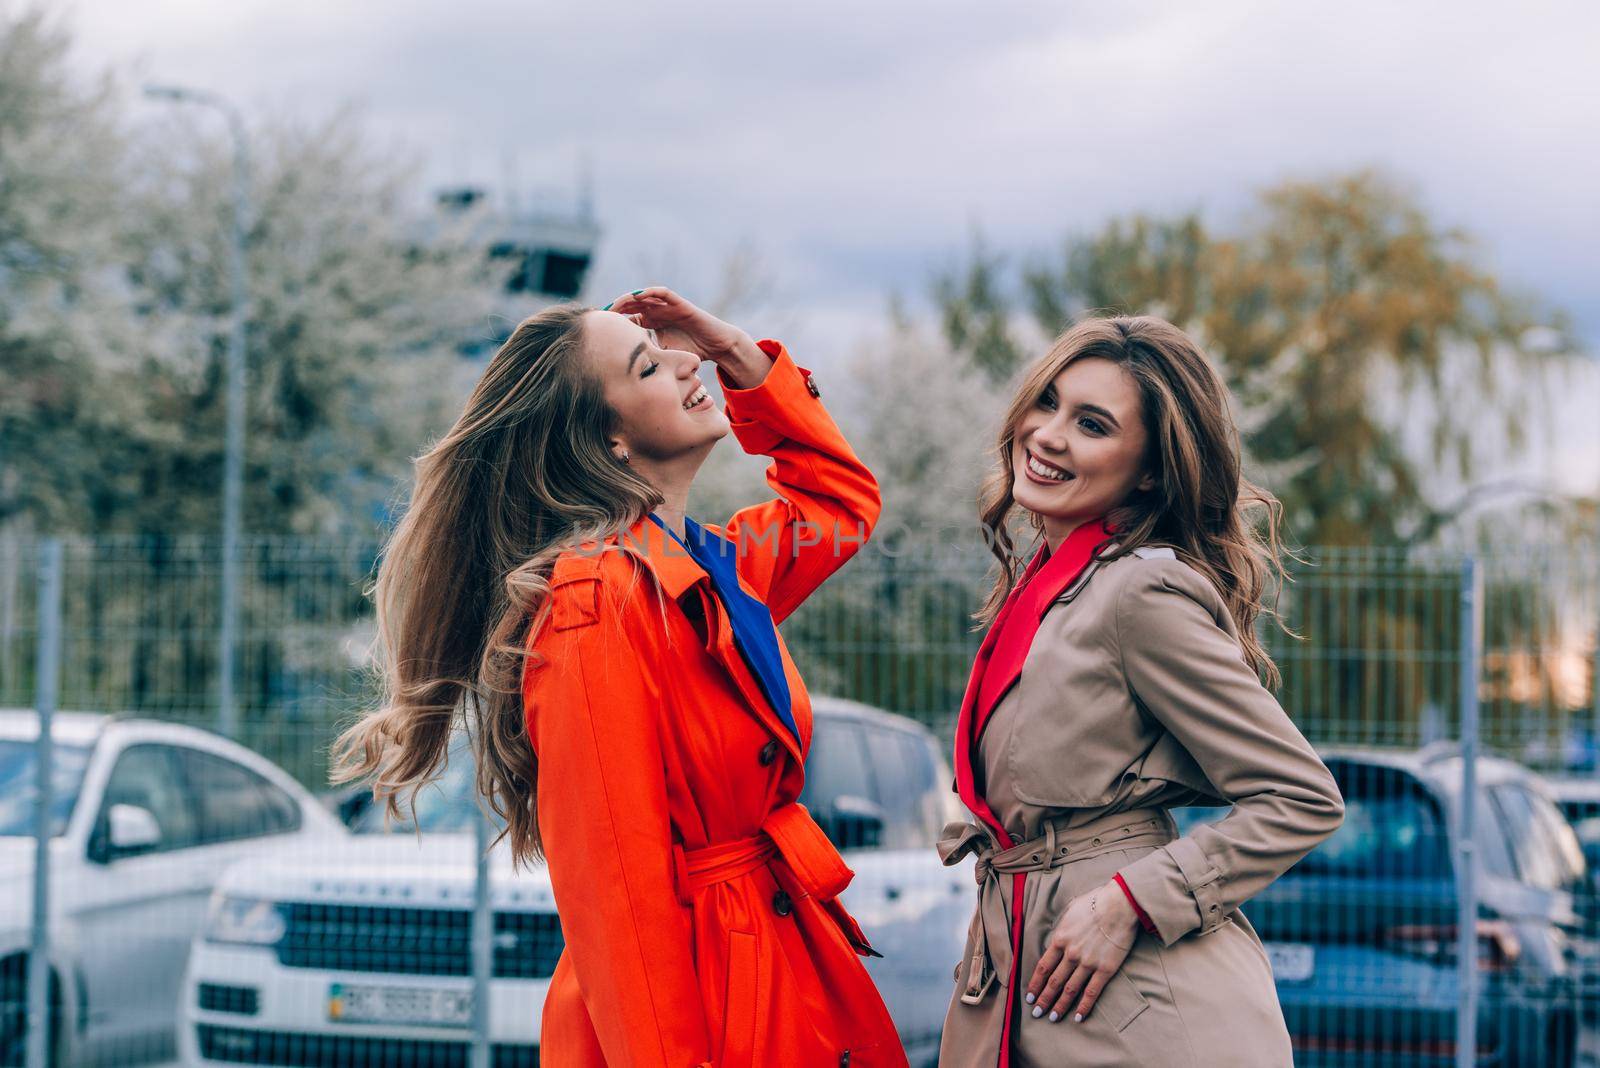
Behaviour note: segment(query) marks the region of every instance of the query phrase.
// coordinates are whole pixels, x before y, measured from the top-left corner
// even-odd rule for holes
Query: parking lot
[[[165,607],[127,631],[147,663],[170,673],[166,691],[196,693],[194,712],[78,713],[128,689],[103,641],[96,652],[72,604],[109,573],[130,581],[129,561],[88,545],[68,560],[63,662],[101,662],[94,676],[67,674],[54,730],[50,954],[74,981],[62,992],[63,1054],[76,1063],[462,1064],[475,1034],[494,1047],[496,1065],[534,1063],[543,993],[564,941],[548,882],[539,870],[514,872],[498,852],[479,870],[469,751],[458,747],[444,777],[420,796],[415,826],[387,827],[363,790],[327,787],[325,749],[359,670],[348,654],[364,625],[359,605],[304,595],[355,581],[337,574],[360,554],[263,549],[246,645],[283,662],[277,697],[251,698],[235,740],[207,728],[205,676],[183,682],[183,633],[155,625]],[[1449,619],[1459,597],[1459,561],[1364,560],[1331,554],[1300,579],[1295,613],[1325,628],[1382,598],[1391,614],[1434,622],[1433,644],[1394,649],[1357,629],[1280,648],[1287,703],[1334,772],[1348,806],[1343,828],[1242,910],[1266,944],[1300,1065],[1455,1064],[1457,1009],[1471,986],[1480,1063],[1564,1068],[1600,1057],[1594,1019],[1600,982],[1593,909],[1599,806],[1586,718],[1528,707],[1484,686],[1473,765],[1475,966],[1461,966],[1463,755],[1456,681],[1468,649]],[[843,900],[884,955],[868,964],[915,1064],[932,1064],[976,892],[969,865],[944,869],[931,846],[945,823],[963,815],[949,788],[950,706],[972,638],[939,607],[955,567],[936,561],[918,567],[863,560],[785,626],[819,693],[853,679],[847,696],[820,696],[804,800],[857,873]],[[1,716],[0,775],[11,842],[7,886],[29,884],[37,721],[25,704]],[[870,607],[913,638],[869,643],[844,641],[862,605],[882,605],[884,582],[897,583],[901,617]],[[19,1064],[24,1013],[5,1014],[8,1056]],[[9,926],[13,962],[30,938],[24,909]],[[1225,807],[1180,809],[1181,826],[1225,816]]]

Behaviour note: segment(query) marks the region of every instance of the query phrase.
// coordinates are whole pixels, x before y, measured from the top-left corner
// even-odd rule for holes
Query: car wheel
[[[19,1068],[26,1063],[27,1023],[27,954],[16,954],[0,962],[0,1066]],[[55,1068],[64,1062],[62,1046],[62,1001],[58,974],[51,970],[49,980],[49,998],[51,1023],[49,1064]]]
[[[1564,1012],[1553,1013],[1548,1025],[1547,1049],[1549,1058],[1548,1063],[1555,1068],[1575,1068],[1582,1063],[1579,1054],[1578,1029],[1576,1020],[1572,1014]]]

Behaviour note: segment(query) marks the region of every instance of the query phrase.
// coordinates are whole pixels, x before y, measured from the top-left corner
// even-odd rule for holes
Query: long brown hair
[[[443,771],[453,729],[466,727],[476,756],[476,789],[505,823],[515,864],[541,856],[536,810],[537,771],[520,701],[525,637],[548,600],[550,570],[562,550],[620,531],[663,502],[654,487],[614,458],[608,442],[618,423],[583,352],[583,306],[566,303],[524,320],[493,357],[452,428],[415,461],[417,478],[408,507],[384,545],[374,585],[382,692],[381,703],[340,735],[334,746],[334,782],[369,778],[389,817],[400,818],[402,801],[414,809],[415,793]]]
[[[1150,542],[1172,545],[1180,558],[1208,577],[1218,589],[1240,633],[1247,659],[1269,687],[1278,685],[1279,673],[1255,632],[1255,620],[1264,609],[1277,619],[1277,613],[1263,604],[1269,577],[1279,591],[1286,579],[1280,535],[1283,508],[1271,493],[1242,478],[1239,434],[1231,416],[1227,389],[1206,356],[1185,333],[1159,317],[1088,318],[1067,329],[1041,358],[1025,370],[1002,424],[993,467],[980,492],[980,521],[987,530],[989,547],[1000,562],[998,577],[976,619],[991,623],[1017,580],[1019,560],[1009,523],[1013,506],[1013,450],[1017,425],[1050,384],[1071,362],[1088,357],[1106,358],[1122,367],[1138,386],[1148,443],[1143,464],[1156,483],[1149,491],[1135,491],[1106,518],[1119,533],[1104,559],[1117,559]],[[1043,519],[1030,514],[1030,527],[1042,537]],[[1258,512],[1264,534],[1246,515]]]

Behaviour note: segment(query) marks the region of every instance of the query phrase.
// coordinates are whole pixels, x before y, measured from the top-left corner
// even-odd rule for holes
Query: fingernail
[[[1034,1003],[1036,999],[1035,994],[1030,992],[1025,995],[1025,1001],[1030,1005]]]
[[[1041,1006],[1037,1006],[1032,1010],[1032,1017],[1037,1018],[1042,1017],[1044,1009]]]
[[[638,290],[632,291],[632,295],[638,295],[642,294],[643,290]]]
[[[610,302],[599,310],[605,311],[609,311],[612,307],[615,301]]]
[[[1079,1022],[1081,1023],[1083,1019],[1083,1016],[1080,1012],[1079,1014],[1075,1014],[1074,1019],[1075,1022]]]
[[[1052,1011],[1048,1017],[1050,1022],[1057,1022],[1059,1019],[1059,1012]]]

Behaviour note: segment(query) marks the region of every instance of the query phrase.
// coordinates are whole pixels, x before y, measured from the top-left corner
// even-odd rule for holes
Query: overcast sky
[[[1600,352],[1600,62],[1600,6],[1592,3],[1275,3],[1223,0],[1179,4],[808,0],[786,6],[706,2],[539,4],[492,0],[73,0],[69,15],[85,70],[109,65],[225,93],[247,108],[315,114],[355,101],[384,140],[420,154],[430,183],[505,183],[571,200],[587,167],[604,236],[590,298],[653,281],[706,289],[733,247],[754,247],[774,277],[787,338],[821,365],[881,324],[890,289],[921,297],[931,271],[958,258],[976,225],[999,251],[1038,255],[1122,212],[1201,210],[1224,227],[1263,185],[1376,165],[1414,189],[1440,222],[1470,230],[1502,280],[1570,313],[1587,348]],[[1597,439],[1571,437],[1561,451],[1589,456]]]

